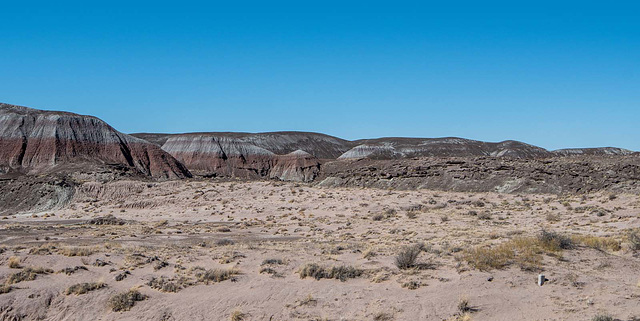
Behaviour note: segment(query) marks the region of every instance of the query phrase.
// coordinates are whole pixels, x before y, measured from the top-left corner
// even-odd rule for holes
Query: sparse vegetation
[[[407,246],[401,249],[399,253],[395,259],[395,265],[400,269],[408,269],[416,267],[416,262],[418,257],[422,251],[420,245],[413,245],[411,246]]]
[[[108,303],[110,308],[115,312],[128,311],[134,306],[136,302],[145,300],[147,297],[139,292],[137,289],[132,289],[128,291],[116,294],[110,298]]]
[[[9,258],[8,263],[8,267],[14,269],[21,268],[20,262],[21,262],[20,258],[15,256],[13,256]]]
[[[177,283],[164,277],[152,277],[152,278],[148,283],[147,281],[147,285],[154,289],[164,292],[168,292],[173,293],[178,292],[182,287]]]
[[[572,238],[573,242],[584,245],[584,246],[592,248],[603,251],[618,251],[621,249],[621,245],[620,241],[610,237],[602,237],[581,235],[580,236],[576,236]]]
[[[377,214],[372,215],[371,219],[374,221],[380,221],[384,219],[385,217],[386,216],[382,213],[375,213]]]
[[[241,321],[246,320],[246,314],[242,313],[240,310],[236,310],[231,313],[230,318],[231,321]]]
[[[273,258],[269,259],[266,259],[262,261],[261,266],[268,265],[280,265],[284,264],[284,261],[282,259],[278,259]]]
[[[218,239],[220,240],[216,240],[215,243],[216,246],[226,246],[235,244],[236,243],[232,240],[228,239]]]
[[[60,273],[64,273],[67,275],[71,275],[81,270],[87,271],[88,269],[84,266],[76,266],[72,268],[70,267],[65,268],[57,272]]]
[[[558,251],[567,249],[571,249],[573,245],[573,242],[571,238],[560,234],[559,233],[547,231],[543,229],[538,236],[538,240],[541,246],[550,251]]]
[[[104,288],[108,285],[102,282],[96,282],[94,283],[81,283],[73,285],[66,290],[65,293],[67,295],[73,294],[78,295],[84,294],[89,292],[92,291]]]
[[[636,251],[640,250],[640,233],[636,230],[635,230],[628,232],[627,239],[630,245],[630,249],[634,251]]]
[[[389,313],[385,312],[378,312],[373,315],[373,320],[376,321],[389,321],[393,320],[393,315]]]
[[[473,308],[471,307],[469,299],[466,297],[461,297],[458,302],[457,308],[458,312],[462,315],[463,314],[468,313],[473,311]]]
[[[0,285],[0,294],[5,294],[10,292],[15,288],[9,285]]]
[[[402,284],[402,287],[405,288],[412,290],[418,289],[421,285],[420,282],[414,280],[410,280]]]
[[[201,269],[196,272],[196,276],[199,282],[202,282],[207,284],[211,282],[221,282],[230,279],[235,275],[239,274],[239,270],[232,268],[227,269],[211,269],[202,271]]]
[[[20,271],[12,274],[7,278],[6,283],[7,285],[19,283],[25,281],[31,281],[36,279],[38,274],[46,274],[53,273],[53,270],[45,268],[38,267],[38,268],[28,267]]]
[[[299,271],[300,278],[312,277],[317,280],[323,279],[337,279],[343,282],[351,278],[356,278],[362,275],[363,271],[352,266],[347,266],[343,265],[339,266],[334,266],[330,268],[323,267],[317,264],[313,263],[308,263],[303,266]]]
[[[614,321],[614,317],[607,313],[600,313],[596,315],[590,320],[595,321]]]

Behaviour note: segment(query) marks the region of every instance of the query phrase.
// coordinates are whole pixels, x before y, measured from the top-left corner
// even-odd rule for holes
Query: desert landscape
[[[553,151],[515,141],[490,143],[458,138],[413,139],[390,138],[349,141],[322,134],[297,132],[249,133],[123,134],[96,117],[0,104],[0,320],[524,320],[639,320],[640,312],[640,155],[621,148],[566,149]]]

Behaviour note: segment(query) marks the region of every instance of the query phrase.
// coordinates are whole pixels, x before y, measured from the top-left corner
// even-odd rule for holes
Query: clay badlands
[[[301,132],[249,133],[123,134],[96,117],[0,104],[0,320],[627,320],[640,319],[640,154],[614,147],[550,150],[515,141],[491,143],[458,138],[385,138],[350,141],[322,134]]]

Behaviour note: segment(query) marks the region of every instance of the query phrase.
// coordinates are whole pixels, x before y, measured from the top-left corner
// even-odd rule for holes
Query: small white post
[[[541,286],[544,284],[545,280],[546,280],[544,275],[543,274],[539,274],[538,277],[538,285]]]

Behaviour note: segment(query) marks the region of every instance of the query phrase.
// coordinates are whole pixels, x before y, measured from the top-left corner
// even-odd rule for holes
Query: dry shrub
[[[337,279],[343,282],[351,278],[357,278],[363,274],[363,270],[350,266],[343,265],[341,266],[334,266],[330,268],[323,267],[315,263],[308,263],[299,269],[299,273],[301,280],[307,277],[311,277],[317,280],[324,279]]]
[[[108,285],[102,282],[95,282],[93,283],[81,283],[73,285],[66,290],[65,293],[67,295],[73,294],[78,295],[84,294],[89,292],[92,291],[104,288]]]
[[[416,267],[416,262],[418,257],[422,250],[420,245],[413,245],[411,246],[406,246],[401,249],[399,254],[395,257],[395,265],[400,269],[408,269]]]
[[[421,283],[417,281],[413,280],[411,280],[406,282],[401,285],[402,288],[406,288],[412,290],[418,289],[421,285]]]
[[[382,213],[375,213],[377,214],[372,215],[371,219],[374,221],[380,221],[384,219],[385,217],[386,216]]]
[[[614,321],[614,319],[610,314],[606,313],[599,313],[591,319],[593,320],[591,321]]]
[[[176,293],[177,292],[182,289],[181,285],[176,282],[175,282],[164,277],[156,278],[157,277],[152,277],[152,279],[146,284],[149,286],[154,289],[164,292]]]
[[[266,259],[262,261],[261,266],[268,265],[279,265],[284,264],[284,263],[282,259],[278,259],[273,258],[269,259]]]
[[[87,271],[88,269],[84,266],[76,266],[72,268],[70,267],[65,268],[57,272],[58,273],[64,273],[67,275],[71,275],[81,270]]]
[[[10,292],[15,288],[9,285],[0,285],[0,294],[5,294]]]
[[[46,274],[53,273],[53,270],[39,267],[35,268],[36,267],[27,267],[21,271],[12,274],[7,278],[6,283],[7,285],[19,283],[25,281],[31,281],[36,279],[38,274]]]
[[[376,321],[389,321],[393,320],[393,314],[385,312],[379,312],[373,315],[373,320]]]
[[[554,232],[547,231],[543,229],[538,236],[538,240],[541,246],[545,249],[549,251],[556,252],[567,249],[571,249],[573,246],[573,242],[571,238],[558,233]]]
[[[111,214],[107,215],[93,218],[87,221],[87,224],[96,225],[122,225],[126,224],[126,221],[122,219],[117,218]]]
[[[128,291],[116,294],[110,298],[108,303],[110,307],[114,312],[127,311],[131,309],[135,304],[136,302],[145,300],[147,297],[139,292],[137,289],[132,289]]]
[[[629,242],[631,250],[636,251],[640,250],[640,233],[636,230],[632,231],[630,231],[627,236],[627,241]]]
[[[235,244],[235,242],[233,240],[229,239],[218,239],[220,240],[216,240],[215,243],[216,246],[226,246]]]
[[[410,211],[406,212],[406,217],[410,219],[414,219],[418,216],[418,212],[414,211]]]

